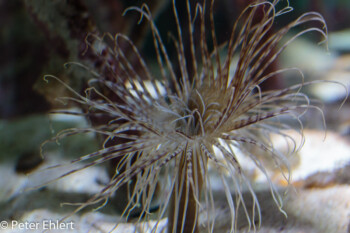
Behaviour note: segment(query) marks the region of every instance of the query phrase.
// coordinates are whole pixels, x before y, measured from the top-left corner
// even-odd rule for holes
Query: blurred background
[[[61,118],[49,117],[47,113],[52,110],[64,106],[55,98],[68,95],[64,87],[56,82],[45,82],[43,78],[47,73],[57,76],[78,91],[84,89],[87,74],[76,70],[64,69],[64,63],[72,61],[82,63],[99,70],[103,61],[87,50],[86,41],[87,34],[124,33],[140,48],[143,56],[151,61],[155,59],[148,24],[144,21],[138,25],[139,15],[134,13],[122,14],[127,7],[142,4],[142,0],[71,0],[67,1],[23,0],[1,1],[0,2],[0,155],[0,161],[15,161],[16,172],[26,173],[40,164],[43,160],[39,155],[39,145],[63,128],[72,127],[78,123],[82,123],[81,119]],[[329,1],[325,0],[291,0],[290,4],[294,11],[275,20],[276,30],[307,11],[317,11],[324,16],[328,29],[328,47],[324,44],[318,44],[322,39],[318,33],[308,33],[290,45],[277,62],[276,67],[300,67],[307,80],[322,80],[337,81],[348,87],[350,82],[350,1],[344,0]],[[327,123],[327,129],[347,136],[350,131],[350,113],[348,100],[341,110],[338,110],[345,96],[346,91],[343,86],[330,84],[324,85],[319,84],[306,90],[311,97],[316,97],[324,102],[323,108]],[[227,39],[234,21],[250,1],[242,0],[215,0],[214,15],[219,42]],[[156,0],[148,3],[153,16],[166,44],[172,43],[168,36],[169,31],[176,35],[176,27],[172,16],[171,1]],[[68,141],[63,152],[80,155],[95,148],[96,144],[93,139],[83,138],[83,143]],[[323,128],[322,118],[311,114],[306,127]],[[177,5],[180,18],[185,18],[184,12],[185,6],[184,2],[178,1]],[[271,83],[269,85],[283,85],[284,83]],[[281,1],[281,6],[288,2]],[[174,53],[170,48],[169,53]],[[81,144],[92,146],[87,147]]]
[[[51,74],[59,77],[77,90],[84,89],[84,74],[65,69],[63,63],[70,61],[75,61],[90,65],[96,68],[100,67],[100,61],[86,50],[85,40],[88,33],[101,35],[106,32],[113,34],[120,32],[128,35],[141,50],[146,59],[154,60],[154,55],[150,51],[150,37],[147,24],[136,25],[139,19],[137,14],[122,15],[125,9],[129,6],[142,4],[141,0],[49,0],[0,0],[0,160],[0,164],[9,164],[0,168],[9,169],[18,174],[26,174],[41,164],[43,160],[39,155],[40,144],[63,128],[72,127],[77,124],[87,124],[78,119],[49,117],[47,113],[54,109],[63,107],[55,98],[67,94],[62,86],[43,80],[44,75]],[[322,80],[337,81],[350,88],[350,0],[290,0],[290,5],[294,8],[293,12],[276,20],[276,28],[289,22],[307,11],[317,11],[324,16],[328,29],[328,51],[324,44],[318,45],[321,39],[317,34],[309,34],[299,39],[289,46],[278,61],[278,67],[295,66],[301,68],[307,80]],[[323,101],[323,108],[327,124],[327,129],[345,137],[350,136],[350,113],[349,100],[338,110],[346,95],[344,87],[337,85],[323,85],[319,84],[307,90],[308,94]],[[234,20],[247,4],[247,0],[215,0],[215,8],[216,32],[224,38],[228,36]],[[169,30],[175,31],[175,23],[168,19],[172,12],[171,5],[168,1],[159,0],[148,3],[161,33],[166,38]],[[88,137],[67,141],[61,152],[81,155],[97,147],[95,139]],[[0,194],[0,200],[6,200],[16,192],[11,189]],[[322,119],[318,118],[317,127],[311,122],[308,126],[322,128]],[[184,7],[179,0],[179,9]],[[284,5],[287,1],[281,1]]]
[[[28,1],[27,0],[0,1],[0,50],[2,55],[0,59],[0,118],[6,120],[12,120],[33,114],[47,112],[52,106],[52,99],[58,94],[50,93],[51,97],[46,92],[60,92],[57,89],[53,90],[46,86],[42,78],[46,74],[52,74],[62,76],[63,64],[68,61],[78,61],[90,59],[82,56],[84,49],[84,39],[87,33],[101,33],[108,32],[113,35],[118,32],[127,33],[138,46],[147,47],[146,39],[147,27],[142,31],[136,24],[138,19],[136,14],[127,14],[124,18],[122,14],[125,8],[132,5],[139,5],[143,1],[127,0],[96,0],[44,1],[36,0]],[[324,46],[317,46],[317,38],[309,43],[308,38],[314,35],[303,36],[304,41],[296,44],[290,52],[295,54],[287,54],[285,58],[291,57],[289,62],[296,63],[299,59],[302,68],[309,72],[322,70],[323,76],[325,72],[344,72],[340,76],[345,77],[350,69],[348,64],[350,59],[347,55],[350,51],[350,1],[344,0],[329,1],[325,0],[291,0],[290,3],[294,10],[291,14],[281,18],[277,25],[283,25],[299,15],[307,11],[317,11],[323,15],[327,23],[329,34],[329,51],[325,52]],[[247,1],[239,0],[216,1],[216,12],[221,12],[216,16],[218,34],[227,34],[234,20]],[[175,30],[167,17],[171,11],[170,4],[165,1],[152,1],[151,9],[161,31],[165,36],[168,30]],[[320,79],[325,77],[314,77]]]

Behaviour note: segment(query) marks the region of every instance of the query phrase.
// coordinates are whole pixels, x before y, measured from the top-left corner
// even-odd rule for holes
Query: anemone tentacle
[[[271,181],[264,163],[259,156],[255,155],[252,148],[265,152],[267,159],[279,166],[289,168],[286,155],[276,149],[270,139],[274,134],[292,142],[291,154],[297,147],[296,143],[281,130],[295,128],[287,122],[278,122],[277,117],[294,114],[298,123],[300,115],[309,108],[315,108],[308,96],[300,92],[301,87],[313,83],[305,83],[301,74],[301,83],[289,87],[270,90],[265,90],[260,87],[266,80],[285,72],[301,72],[296,68],[267,71],[271,65],[291,42],[308,32],[317,32],[327,40],[327,29],[323,18],[320,14],[313,12],[306,13],[277,31],[272,30],[276,18],[291,11],[289,4],[280,10],[275,9],[280,0],[268,1],[257,1],[244,9],[233,26],[228,41],[222,45],[218,44],[214,20],[214,0],[200,0],[193,6],[187,1],[186,10],[188,37],[183,36],[185,28],[180,22],[175,0],[172,3],[177,35],[172,37],[177,55],[175,59],[171,59],[147,5],[128,8],[125,13],[135,12],[140,14],[140,20],[147,20],[150,25],[160,77],[156,77],[148,67],[147,63],[131,40],[125,35],[117,34],[114,38],[115,47],[108,50],[114,61],[108,66],[112,71],[114,79],[106,78],[101,74],[96,74],[94,83],[86,92],[84,97],[67,86],[75,96],[67,99],[76,102],[87,110],[87,116],[106,116],[105,124],[93,126],[88,129],[72,129],[59,133],[55,139],[79,133],[93,132],[104,136],[105,140],[100,150],[77,159],[71,163],[78,163],[93,159],[94,161],[61,175],[62,177],[85,168],[116,158],[120,159],[114,175],[106,186],[78,210],[90,204],[108,200],[119,189],[124,185],[130,186],[130,194],[127,206],[122,215],[126,216],[142,202],[141,215],[150,218],[150,209],[157,192],[156,185],[163,182],[167,192],[158,194],[161,206],[157,217],[158,221],[165,216],[167,206],[172,202],[173,211],[169,218],[171,232],[198,232],[199,213],[205,208],[210,212],[216,213],[212,183],[209,176],[212,170],[218,174],[230,209],[231,221],[231,233],[236,230],[238,209],[243,208],[249,226],[255,228],[256,217],[260,225],[261,217],[258,199],[234,147],[244,153],[267,178],[273,198],[280,210],[283,206],[277,189]],[[319,22],[321,27],[309,26],[285,41],[287,33],[303,24]],[[121,43],[128,43],[137,64],[131,62],[121,47]],[[243,192],[250,192],[253,202],[252,209],[248,211]],[[215,220],[207,216],[206,228],[213,233]],[[189,40],[189,56],[185,51],[185,39]],[[186,220],[185,215],[191,215],[194,224]],[[195,41],[195,33],[199,34],[199,40]],[[232,197],[232,186],[236,195]],[[206,15],[207,10],[209,14],[209,22]],[[302,126],[297,131],[301,134]]]

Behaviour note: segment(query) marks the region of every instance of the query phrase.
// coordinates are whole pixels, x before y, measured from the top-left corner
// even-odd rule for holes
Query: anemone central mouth
[[[186,119],[182,126],[183,133],[184,133],[189,136],[199,136],[201,133],[201,127],[203,127],[200,123],[201,119],[200,112],[199,114],[198,109],[194,109],[191,113]]]

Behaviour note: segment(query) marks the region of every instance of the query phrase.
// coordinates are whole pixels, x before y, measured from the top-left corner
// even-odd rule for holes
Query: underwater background
[[[96,191],[108,176],[97,169],[67,181],[56,184],[60,191],[55,193],[44,189],[37,193],[31,193],[26,196],[21,191],[28,173],[36,170],[46,162],[40,155],[40,144],[60,130],[90,123],[80,118],[48,115],[49,111],[63,107],[56,97],[67,95],[65,88],[52,82],[48,83],[43,80],[44,75],[51,74],[61,78],[76,90],[82,91],[88,74],[78,69],[66,69],[63,64],[68,61],[92,64],[96,67],[100,65],[98,59],[85,53],[87,34],[122,33],[128,35],[141,50],[142,55],[152,63],[157,59],[152,51],[150,30],[146,23],[137,24],[139,16],[130,14],[123,16],[124,9],[129,6],[142,4],[141,0],[72,0],[68,1],[24,0],[1,0],[0,5],[0,186],[0,221],[14,219],[34,219],[40,215],[52,214],[52,219],[59,219],[68,211],[60,208],[60,203],[86,200],[88,194]],[[298,190],[298,196],[286,198],[287,219],[277,214],[267,219],[259,232],[350,232],[350,105],[348,99],[339,111],[346,94],[344,87],[317,85],[307,89],[308,94],[323,101],[323,110],[327,125],[327,138],[323,140],[325,130],[322,122],[322,118],[311,113],[305,117],[305,135],[310,138],[297,156],[296,164],[293,168],[296,180],[292,182]],[[292,13],[281,17],[276,21],[276,28],[290,21],[306,11],[315,11],[321,13],[327,22],[328,32],[328,50],[322,45],[318,45],[313,41],[319,41],[318,34],[309,34],[291,44],[278,60],[277,66],[296,66],[302,70],[306,80],[326,80],[339,82],[350,88],[350,1],[342,0],[333,1],[325,0],[290,0],[290,4],[294,9]],[[216,0],[214,14],[219,43],[229,36],[228,32],[241,11],[248,5],[246,0]],[[86,135],[62,140],[59,146],[51,145],[44,149],[51,155],[61,154],[55,160],[71,158],[94,151],[99,146],[93,136]],[[168,32],[176,30],[176,25],[167,18],[172,11],[170,2],[158,0],[150,3],[150,8],[163,38],[167,37]],[[109,229],[116,214],[111,206],[103,214],[94,216],[86,213],[84,222],[74,215],[73,220],[83,225],[85,220],[87,225],[91,228],[91,222],[106,222],[100,229]],[[268,215],[271,201],[267,200],[263,205],[263,214]],[[0,232],[18,232],[7,228]],[[287,85],[276,81],[270,85]],[[21,195],[31,201],[26,202]],[[93,181],[86,181],[90,176]],[[75,108],[69,105],[65,108]],[[126,224],[125,229],[131,227]]]

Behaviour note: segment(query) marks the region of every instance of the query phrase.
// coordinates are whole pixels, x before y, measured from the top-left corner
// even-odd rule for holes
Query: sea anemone
[[[158,66],[157,71],[151,70],[132,41],[126,35],[118,34],[113,37],[114,47],[109,46],[96,36],[89,36],[89,45],[105,60],[104,67],[108,72],[91,71],[95,78],[89,81],[90,87],[82,95],[54,76],[47,75],[45,79],[55,79],[67,87],[75,96],[64,98],[79,104],[85,111],[83,115],[93,120],[91,128],[69,129],[58,133],[55,140],[75,134],[93,132],[104,137],[104,143],[98,151],[85,155],[70,163],[83,165],[59,176],[63,177],[82,169],[116,159],[115,174],[104,188],[79,207],[77,211],[91,204],[104,203],[125,185],[129,187],[129,198],[123,216],[127,217],[132,209],[141,206],[141,216],[149,218],[153,200],[159,200],[160,206],[156,216],[157,221],[168,215],[168,232],[198,232],[199,213],[205,209],[209,213],[216,213],[212,181],[209,174],[216,173],[225,194],[231,217],[231,232],[235,232],[238,209],[243,208],[250,228],[260,224],[261,218],[259,202],[250,180],[241,164],[239,153],[251,160],[266,178],[270,186],[271,194],[278,207],[282,210],[282,201],[277,189],[269,178],[266,163],[273,164],[289,179],[289,168],[287,156],[297,149],[297,145],[291,146],[287,155],[275,149],[271,140],[272,136],[279,136],[290,142],[294,142],[283,130],[292,129],[302,134],[301,116],[310,108],[318,109],[300,88],[313,82],[304,82],[300,69],[294,68],[271,70],[273,64],[285,48],[298,37],[309,32],[318,32],[326,41],[327,31],[324,19],[320,14],[313,12],[305,13],[294,21],[280,28],[274,26],[276,18],[293,10],[288,4],[282,7],[278,0],[254,2],[244,9],[234,24],[227,41],[219,46],[214,26],[213,1],[200,0],[193,3],[186,1],[187,26],[181,25],[176,5],[173,0],[172,7],[178,35],[170,35],[177,55],[175,59],[171,58],[146,4],[128,8],[125,13],[137,12],[142,20],[147,20],[150,24]],[[280,78],[283,72],[294,72],[299,82],[284,88],[260,88],[263,83],[274,78]],[[208,213],[206,223],[207,232],[213,232],[215,220]],[[242,192],[250,192],[253,202],[249,211]],[[291,29],[301,29],[290,37],[285,36]],[[107,120],[102,124],[93,121],[102,118]],[[125,46],[129,48],[128,54],[124,50]],[[285,115],[293,121],[286,121]],[[165,187],[160,192],[157,187]]]

